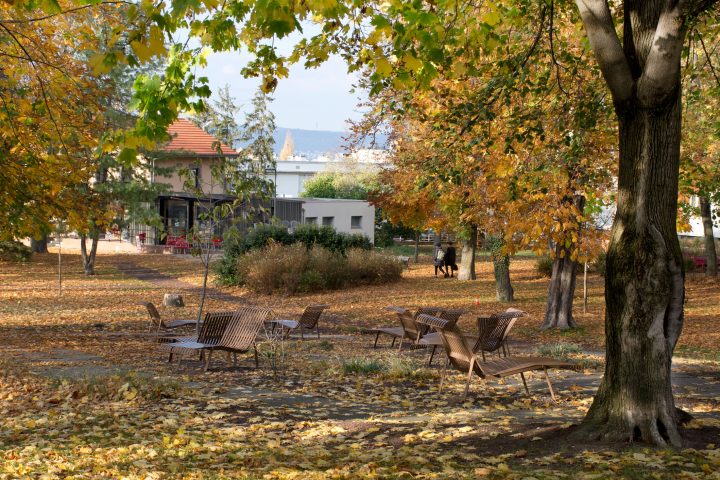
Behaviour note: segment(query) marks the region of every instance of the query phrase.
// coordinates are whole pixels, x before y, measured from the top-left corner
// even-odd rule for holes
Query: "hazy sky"
[[[315,130],[327,130],[344,131],[348,130],[345,122],[348,118],[357,119],[361,116],[357,107],[359,92],[351,93],[353,77],[348,74],[344,60],[334,56],[317,69],[306,70],[300,65],[296,65],[291,68],[289,78],[281,79],[273,95],[274,100],[271,105],[271,109],[275,115],[277,127],[282,127]],[[259,79],[244,79],[240,73],[244,64],[243,55],[234,53],[213,53],[208,58],[208,66],[201,74],[209,77],[211,89],[215,92],[226,84],[230,85],[231,93],[245,112],[249,107],[251,99],[259,85]]]

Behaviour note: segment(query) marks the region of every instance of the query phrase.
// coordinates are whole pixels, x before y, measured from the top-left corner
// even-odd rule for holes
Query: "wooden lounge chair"
[[[508,342],[509,333],[517,319],[525,315],[525,312],[514,308],[509,308],[505,312],[494,314],[488,317],[478,317],[477,322],[479,335],[477,341],[473,347],[473,352],[480,353],[484,362],[486,359],[484,353],[497,351],[499,357],[501,350],[505,357],[509,356],[510,352]]]
[[[388,335],[392,337],[392,342],[389,348],[393,348],[396,340],[400,337],[400,349],[402,349],[402,339],[409,339],[414,342],[418,337],[427,332],[428,327],[421,326],[422,333],[418,331],[413,319],[420,313],[437,314],[440,307],[425,307],[418,310],[413,316],[407,308],[395,306],[388,306],[383,309],[396,313],[398,315],[401,325],[394,327],[381,327],[367,330],[372,333],[376,333],[375,341],[372,348],[376,348],[380,334]],[[408,321],[409,317],[413,322]],[[406,323],[410,329],[406,328]]]
[[[290,332],[299,328],[301,334],[301,338],[304,339],[304,330],[311,331],[314,329],[317,331],[317,337],[320,338],[319,328],[318,325],[319,319],[324,310],[329,307],[329,305],[323,304],[307,305],[299,320],[300,321],[283,319],[274,319],[268,322],[272,324],[273,330],[277,326],[288,331],[285,333],[289,336]]]
[[[426,334],[418,340],[418,344],[423,345],[428,347],[432,347],[428,362],[428,366],[432,366],[432,361],[437,348],[443,346],[442,338],[438,332],[431,332]],[[436,315],[431,315],[448,321],[450,325],[454,325],[464,313],[468,313],[466,309],[444,309]],[[477,337],[472,335],[464,334],[471,342],[476,343],[477,341]],[[433,330],[428,324],[428,329]],[[421,325],[421,322],[416,322]]]
[[[427,315],[419,315],[418,322],[436,328],[442,339],[448,358],[440,383],[440,390],[442,390],[445,374],[449,365],[463,372],[467,372],[467,379],[463,399],[467,397],[473,372],[483,379],[490,377],[500,378],[520,374],[526,393],[530,395],[524,375],[525,372],[539,370],[543,371],[552,398],[555,402],[555,395],[547,372],[548,368],[578,369],[577,365],[570,362],[544,357],[508,357],[486,362],[480,361],[456,323],[451,325],[447,320]]]
[[[208,312],[202,326],[200,334],[196,341],[190,340],[167,344],[166,348],[170,348],[170,360],[175,351],[195,351],[208,352],[205,356],[204,371],[208,370],[213,351],[222,350],[233,354],[233,365],[237,364],[237,353],[243,353],[254,349],[256,369],[258,365],[257,349],[255,342],[256,336],[271,313],[271,309],[254,307],[244,307],[236,311]]]
[[[160,338],[160,333],[165,333],[178,328],[189,326],[196,326],[198,321],[194,319],[172,320],[164,320],[153,303],[149,302],[140,302],[147,310],[150,317],[150,330],[154,327],[156,335]]]

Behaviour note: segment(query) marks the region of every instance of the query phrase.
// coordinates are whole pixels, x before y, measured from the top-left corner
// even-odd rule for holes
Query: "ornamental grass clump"
[[[397,281],[401,278],[402,264],[392,257],[372,251],[359,249],[349,249],[347,257],[339,253],[317,245],[307,247],[301,243],[286,245],[272,242],[264,249],[251,251],[238,258],[236,272],[237,284],[244,285],[256,292],[270,294],[277,291],[290,295],[297,293],[306,293],[340,289],[358,285],[381,284]]]

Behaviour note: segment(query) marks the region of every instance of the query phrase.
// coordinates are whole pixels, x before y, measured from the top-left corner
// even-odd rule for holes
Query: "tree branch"
[[[667,98],[677,87],[680,76],[680,62],[686,30],[685,18],[679,3],[664,10],[659,17],[657,27],[642,75],[638,81],[637,94],[641,104],[646,107],[656,106],[664,102]]]
[[[632,96],[634,83],[628,63],[617,35],[607,0],[575,0],[586,30],[587,35],[598,62],[599,66],[616,104],[625,103]]]

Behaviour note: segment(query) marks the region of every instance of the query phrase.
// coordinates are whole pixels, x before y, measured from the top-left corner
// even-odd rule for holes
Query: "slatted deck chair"
[[[547,371],[548,368],[578,369],[575,363],[544,357],[508,357],[486,362],[480,361],[456,323],[452,325],[446,320],[422,314],[418,319],[418,323],[423,323],[435,328],[440,333],[448,358],[440,383],[440,390],[442,390],[447,367],[451,365],[456,369],[467,373],[467,379],[463,399],[467,397],[473,372],[483,380],[489,377],[500,378],[520,374],[526,393],[530,396],[524,373],[530,371],[543,370],[552,400],[556,400]]]
[[[428,362],[428,366],[431,366],[437,347],[443,347],[443,343],[439,333],[435,331],[428,333],[418,340],[419,345],[424,345],[428,347],[432,347]],[[440,311],[437,315],[430,314],[430,316],[435,316],[449,322],[448,325],[454,325],[464,313],[469,312],[465,309],[445,309]],[[465,336],[473,343],[477,342],[477,337],[472,335],[467,334]],[[432,330],[431,326],[427,325],[428,330]],[[422,321],[416,323],[423,325]],[[421,312],[416,318],[420,316]]]
[[[174,351],[199,351],[203,353],[207,352],[204,363],[204,371],[208,370],[213,351],[218,350],[226,351],[232,354],[234,366],[237,362],[237,353],[243,353],[253,349],[255,354],[255,363],[258,367],[258,359],[255,341],[258,333],[271,313],[271,309],[254,307],[244,307],[236,311],[208,312],[199,337],[196,342],[191,340],[169,344],[166,348],[170,349],[171,359]]]
[[[329,305],[323,304],[318,304],[314,305],[310,305],[306,307],[299,320],[277,319],[271,320],[273,330],[277,326],[288,331],[285,334],[289,336],[291,331],[298,329],[300,330],[301,338],[304,339],[304,333],[307,329],[310,333],[314,328],[317,332],[317,337],[320,338],[319,326],[318,325],[320,317],[325,309],[329,307]]]
[[[202,324],[197,338],[187,338],[177,342],[165,344],[164,348],[169,349],[169,362],[172,362],[174,354],[178,353],[181,355],[189,351],[198,351],[203,352],[204,349],[219,344],[222,338],[227,326],[237,312],[235,311],[218,311],[214,312],[207,312],[203,323]]]
[[[393,348],[396,340],[405,336],[405,332],[402,326],[397,326],[395,327],[381,327],[370,329],[368,331],[376,334],[373,346],[373,348],[376,348],[379,337],[382,334],[388,335],[392,337],[392,342],[390,348]],[[396,312],[402,310],[406,310],[401,307],[391,306],[385,308],[385,310]]]
[[[176,329],[188,326],[193,326],[197,325],[197,320],[193,319],[173,320],[164,320],[153,303],[149,302],[140,302],[140,304],[146,308],[150,317],[149,329],[152,330],[153,328],[158,339],[160,339],[162,333],[166,333]]]
[[[480,353],[483,361],[487,360],[484,353],[497,351],[500,358],[501,350],[506,358],[510,353],[508,342],[509,333],[517,319],[525,315],[525,312],[512,308],[508,308],[505,312],[493,314],[489,317],[478,317],[477,322],[479,335],[477,341],[473,347],[473,352]]]
[[[265,321],[271,316],[271,309],[267,308],[251,307],[246,307],[238,310],[228,324],[220,340],[216,345],[210,346],[205,349],[208,352],[205,360],[204,372],[208,370],[213,351],[218,350],[225,351],[232,355],[233,362],[233,366],[237,366],[237,353],[244,353],[252,349],[254,352],[255,368],[259,367],[256,338]]]

